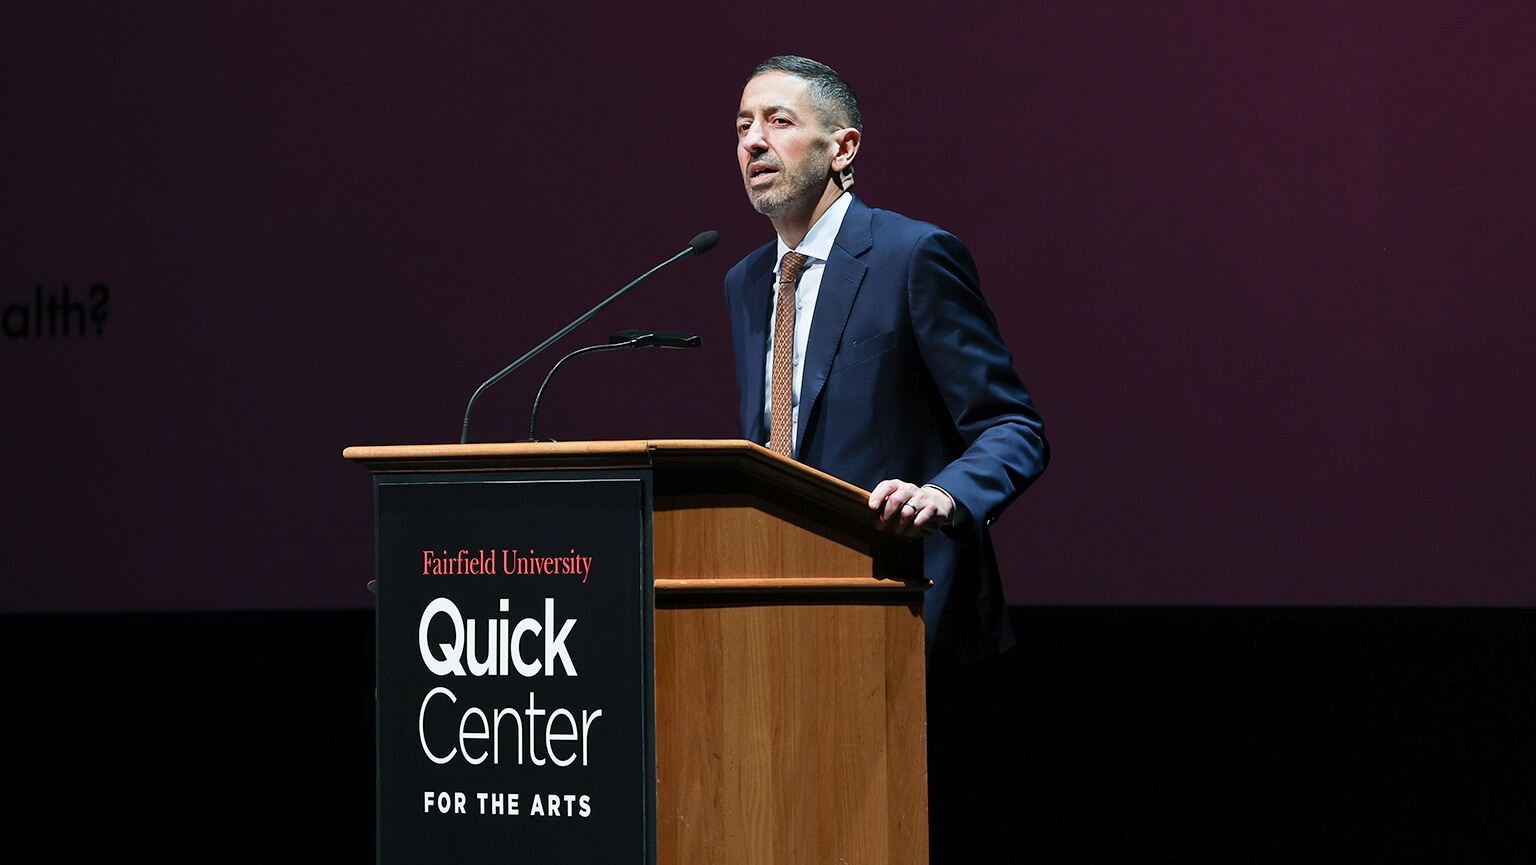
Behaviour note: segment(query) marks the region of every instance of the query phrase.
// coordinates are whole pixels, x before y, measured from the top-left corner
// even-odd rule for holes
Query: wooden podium
[[[344,453],[377,475],[392,473],[548,473],[559,476],[638,472],[649,484],[647,515],[654,582],[655,861],[669,865],[704,863],[928,863],[928,845],[923,590],[919,546],[878,532],[864,491],[743,440],[611,442],[354,447]]]

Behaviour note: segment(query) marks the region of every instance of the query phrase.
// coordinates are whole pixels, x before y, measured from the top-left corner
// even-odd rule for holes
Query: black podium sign
[[[499,474],[377,476],[378,849],[380,863],[654,862],[654,770],[651,631],[653,604],[646,512],[647,474],[556,479]]]

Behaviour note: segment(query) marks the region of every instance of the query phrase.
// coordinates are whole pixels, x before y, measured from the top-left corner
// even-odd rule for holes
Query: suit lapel
[[[802,443],[816,402],[826,381],[853,304],[868,267],[857,259],[871,247],[871,210],[855,197],[850,203],[823,274],[805,355],[798,412],[797,450]]]
[[[747,323],[747,338],[744,362],[746,370],[745,382],[759,384],[748,387],[742,398],[745,407],[744,428],[751,440],[759,442],[767,441],[766,431],[761,428],[764,405],[765,358],[770,344],[768,331],[769,307],[773,290],[773,266],[777,244],[770,244],[754,254],[746,269],[743,297]]]

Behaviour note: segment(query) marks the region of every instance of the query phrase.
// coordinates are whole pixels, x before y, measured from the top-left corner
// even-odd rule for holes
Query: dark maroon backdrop
[[[373,557],[369,476],[339,457],[344,445],[454,441],[465,398],[484,377],[707,227],[723,232],[721,246],[623,300],[565,341],[566,350],[633,326],[697,330],[706,348],[574,360],[548,398],[540,430],[557,438],[730,437],[738,432],[720,280],[729,264],[772,236],[746,203],[735,170],[731,121],[746,70],[770,53],[803,52],[839,67],[862,97],[867,121],[858,192],[867,202],[942,224],[967,240],[1055,447],[1051,470],[996,527],[1011,600],[1018,603],[1532,604],[1531,578],[1533,318],[1536,81],[1530,4],[1435,0],[1236,3],[880,3],[879,11],[600,3],[529,12],[511,3],[162,4],[57,3],[0,11],[0,307],[0,428],[6,459],[0,509],[0,611],[365,607]],[[553,354],[490,390],[476,416],[479,440],[522,438],[529,401]]]

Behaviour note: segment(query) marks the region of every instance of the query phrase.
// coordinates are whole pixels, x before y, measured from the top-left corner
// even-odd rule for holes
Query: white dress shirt
[[[815,223],[798,246],[792,249],[779,237],[774,270],[773,294],[770,301],[770,316],[767,333],[775,334],[778,282],[783,257],[787,252],[796,251],[808,257],[797,283],[792,376],[792,424],[791,428],[792,456],[798,456],[798,416],[800,401],[803,361],[823,273],[835,240],[852,199],[851,195],[842,193]],[[764,390],[764,430],[771,433],[772,379],[774,348],[770,337],[766,356]]]

